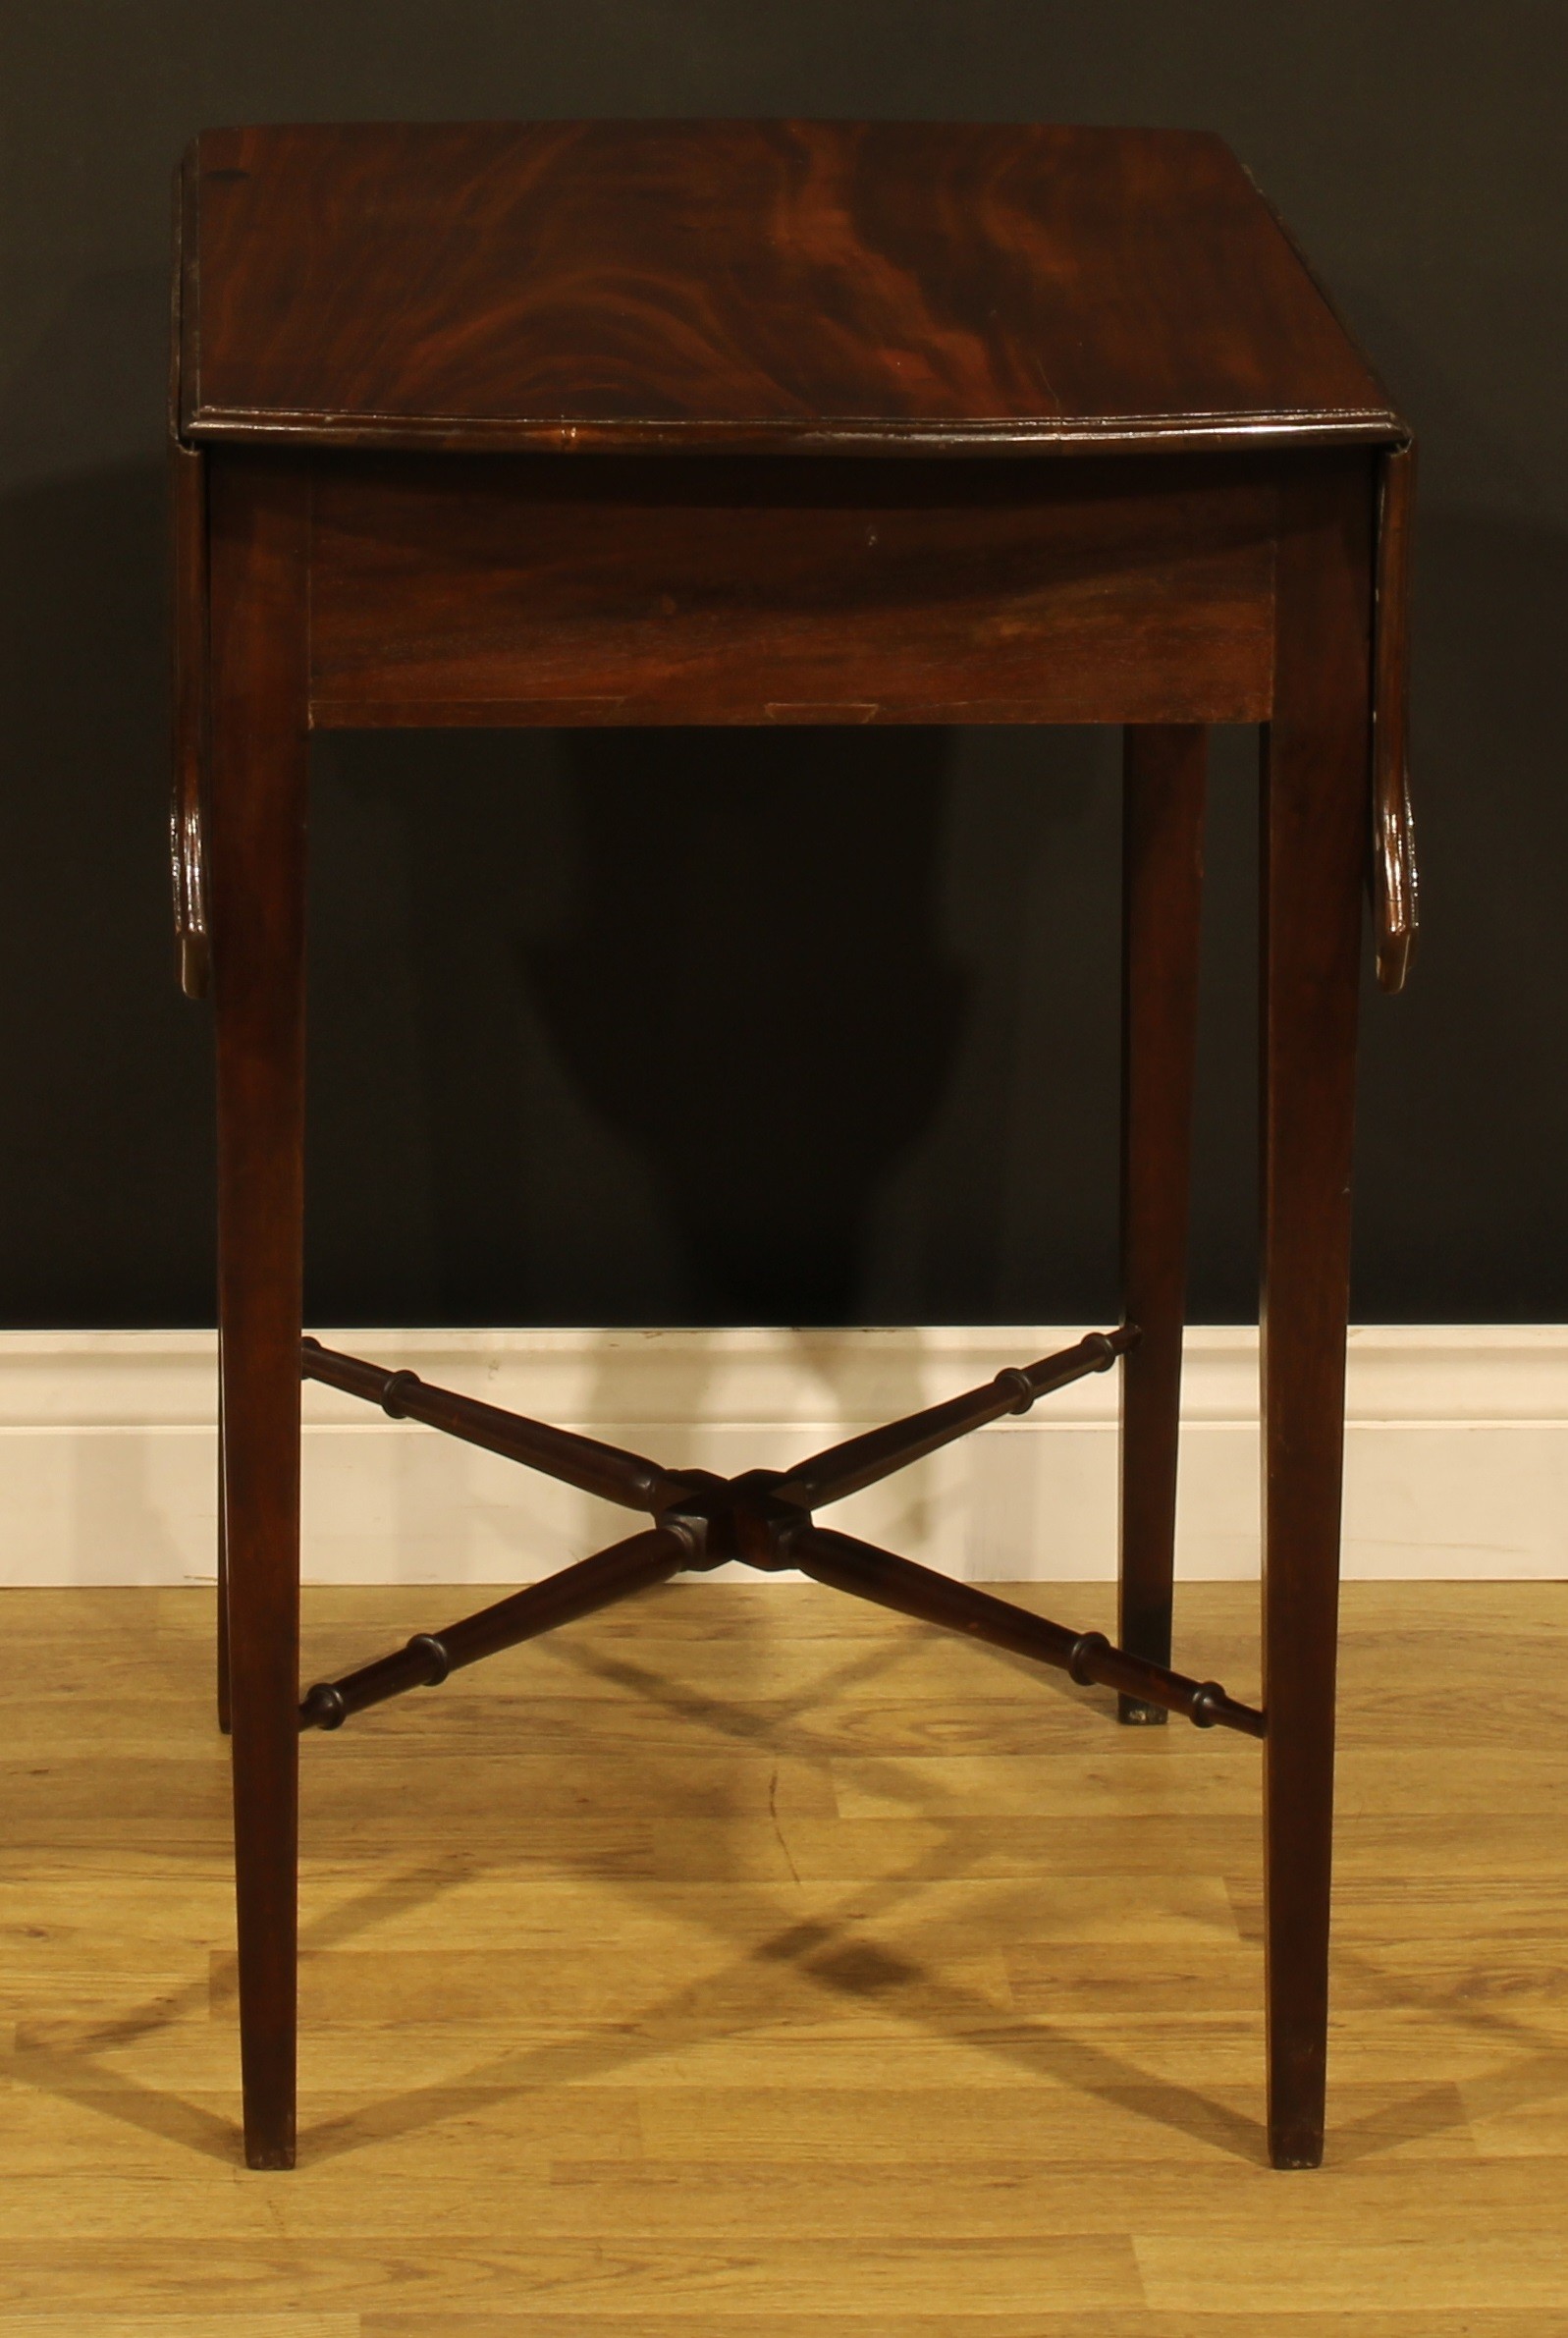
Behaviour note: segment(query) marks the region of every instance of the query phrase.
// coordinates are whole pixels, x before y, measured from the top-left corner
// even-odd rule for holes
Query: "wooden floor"
[[[208,1703],[210,1594],[7,1593],[0,2122],[0,2338],[1563,2338],[1568,2311],[1568,1587],[1355,1587],[1347,1595],[1329,2164],[1319,2174],[1274,2175],[1263,2165],[1258,1749],[1221,1732],[1117,1730],[1100,1696],[803,1585],[675,1586],[306,1743],[301,2163],[293,2175],[249,2175],[239,2163],[225,1758]],[[477,1604],[448,1592],[312,1594],[307,1679]],[[1182,1597],[1179,1658],[1253,1696],[1255,1592],[1201,1586]],[[1099,1587],[1066,1587],[1049,1604],[1081,1627],[1108,1619]]]

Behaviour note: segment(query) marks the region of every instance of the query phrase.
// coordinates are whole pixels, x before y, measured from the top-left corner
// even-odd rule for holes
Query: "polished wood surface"
[[[1183,1326],[1185,1321],[1192,1113],[1196,1056],[1208,734],[1204,728],[1129,726],[1124,738],[1122,836],[1122,1030],[1120,1243],[1123,1320],[1138,1324],[1140,1337],[1123,1362],[1120,1389],[1118,1643],[1162,1666],[1170,1659]],[[1162,1723],[1164,1707],[1123,1696],[1120,1717],[1128,1723]]]
[[[299,1425],[304,1113],[304,865],[307,736],[304,724],[306,503],[302,482],[287,473],[238,462],[217,469],[211,491],[211,866],[218,1140],[218,1246],[223,1468],[227,1704],[232,1739],[242,2025],[252,2165],[289,2166],[294,2148]]]
[[[182,986],[189,997],[205,996],[210,980],[210,942],[204,844],[204,783],[210,748],[207,717],[208,601],[205,459],[195,450],[170,440],[169,496],[173,620],[171,626],[174,788],[171,810],[171,849],[175,925]]]
[[[1108,1686],[1143,1706],[1179,1713],[1201,1728],[1222,1726],[1262,1739],[1266,1715],[1228,1697],[1221,1684],[1180,1674],[1093,1631],[1060,1625],[898,1555],[820,1527],[810,1515],[912,1465],[984,1425],[1029,1410],[1039,1397],[1116,1364],[1141,1343],[1138,1330],[1124,1325],[1024,1367],[1006,1367],[984,1386],[820,1451],[784,1472],[754,1468],[727,1480],[704,1469],[668,1471],[653,1461],[432,1386],[409,1370],[392,1371],[302,1339],[301,1374],[376,1403],[394,1419],[414,1419],[654,1518],[656,1530],[621,1541],[450,1625],[413,1635],[405,1645],[334,1681],[313,1683],[299,1705],[298,1727],[334,1730],[353,1714],[415,1689],[443,1684],[452,1672],[689,1570],[741,1561],[766,1572],[798,1569],[820,1582],[1068,1673],[1080,1687]]]
[[[298,2170],[249,2175],[241,2166],[226,1767],[208,1704],[209,1592],[9,1592],[0,1947],[0,2338],[1557,2338],[1568,2323],[1568,2004],[1560,1809],[1568,1784],[1568,1587],[1349,1584],[1345,1593],[1330,2132],[1322,2172],[1284,2180],[1267,2167],[1259,2000],[1261,1893],[1254,1754],[1232,1739],[1084,1726],[1081,1692],[831,1593],[778,1582],[672,1586],[388,1709],[303,1751],[302,2081]],[[335,1670],[418,1626],[450,1589],[305,1591],[306,1670]],[[1256,1694],[1257,1585],[1181,1586],[1176,1642]],[[1006,1599],[1085,1601],[1085,1619],[1112,1626],[1111,1586],[1001,1586]],[[1530,1730],[1517,1727],[1519,1650],[1541,1679]]]
[[[1221,141],[1204,133],[1030,125],[709,121],[256,127],[206,133],[186,157],[182,433],[187,437],[507,448],[728,446],[1053,445],[1398,439],[1400,420],[1245,172]]]
[[[1378,978],[1390,995],[1402,990],[1414,959],[1419,932],[1419,890],[1409,754],[1410,611],[1416,455],[1413,443],[1385,450],[1379,461],[1374,693],[1372,887]]]
[[[1059,1627],[1056,1658],[1144,1702],[1267,1734],[1271,2147],[1279,2165],[1315,2164],[1323,2140],[1338,1512],[1357,949],[1370,868],[1382,980],[1402,981],[1415,927],[1404,713],[1410,480],[1408,435],[1265,203],[1217,140],[1184,134],[981,126],[703,124],[262,129],[211,135],[189,156],[181,187],[175,374],[178,699],[177,904],[188,988],[213,963],[219,1064],[225,1559],[241,1904],[240,1984],[252,2166],[288,2165],[292,2145],[304,772],[311,727],[601,722],[1116,721],[1130,726],[1126,1273],[1152,1309],[1155,1338],[1128,1407],[1127,1612],[1151,1649],[1165,1629],[1189,1085],[1195,733],[1214,721],[1265,723],[1264,1189],[1267,1716],[1149,1655]],[[721,1555],[785,1564],[776,1495],[753,1476],[691,1486],[659,1524]],[[1019,1629],[814,1526],[799,1552],[822,1578],[991,1637]],[[448,1653],[426,1634],[389,1662],[404,1686],[437,1677]],[[788,912],[786,874],[758,871],[758,924]],[[606,1565],[617,1582],[667,1566],[664,1545]],[[1178,817],[1159,813],[1150,785],[1180,766]],[[323,1686],[339,1719],[365,1668]]]
[[[313,1335],[300,1340],[300,1375],[380,1406],[392,1420],[411,1419],[548,1475],[602,1499],[656,1515],[680,1496],[683,1480],[641,1457],[583,1435],[538,1422],[473,1398],[430,1385],[408,1370],[393,1371],[323,1346]]]
[[[1357,883],[1365,864],[1373,516],[1357,468],[1326,459],[1299,481],[1281,537],[1276,707],[1265,736],[1262,829],[1261,1001],[1263,1549],[1265,1691],[1270,1719],[1265,1770],[1271,2148],[1278,2166],[1315,2166],[1323,2149],[1332,1818],[1335,1657],[1342,1475],[1345,1351],[1349,1292],[1352,1142],[1362,914]]]
[[[511,460],[324,461],[313,469],[310,719],[315,727],[634,723],[1259,721],[1271,701],[1278,469],[1239,458],[1015,465],[996,462]]]

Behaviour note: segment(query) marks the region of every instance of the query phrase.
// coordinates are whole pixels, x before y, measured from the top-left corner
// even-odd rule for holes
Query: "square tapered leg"
[[[222,1502],[236,1850],[239,1972],[246,2159],[252,2167],[290,2167],[295,2151],[299,1406],[303,1091],[303,891],[306,750],[304,652],[304,497],[298,482],[261,461],[227,465],[214,495],[211,523],[212,610],[211,854],[218,1105],[219,1279],[224,1481]]]
[[[1263,1439],[1266,1891],[1270,2150],[1276,2167],[1316,2166],[1322,2157],[1325,2116],[1336,1650],[1356,1019],[1366,837],[1371,502],[1360,466],[1325,465],[1290,492],[1280,546],[1276,701],[1265,747],[1262,968]]]
[[[1169,1663],[1193,1088],[1196,1050],[1207,730],[1194,726],[1129,726],[1124,747],[1121,1205],[1122,1321],[1138,1326],[1140,1338],[1121,1363],[1118,1642],[1161,1665]],[[1163,1723],[1164,1708],[1123,1695],[1118,1713],[1123,1722]]]

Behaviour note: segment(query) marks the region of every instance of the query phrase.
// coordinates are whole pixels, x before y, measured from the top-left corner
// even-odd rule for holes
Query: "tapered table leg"
[[[252,2168],[287,2168],[295,2158],[299,1380],[303,1084],[303,896],[305,771],[304,487],[263,459],[234,458],[215,467],[211,513],[211,864],[218,1103],[219,1276],[225,1533],[245,2156]]]
[[[1270,2153],[1276,2167],[1317,2166],[1324,2142],[1336,1646],[1355,1041],[1369,772],[1371,482],[1366,466],[1355,460],[1315,463],[1286,494],[1278,571],[1278,636],[1274,715],[1266,739],[1264,780],[1262,1119],[1266,1896]]]
[[[1170,1656],[1179,1409],[1186,1278],[1192,1103],[1196,1044],[1207,730],[1193,726],[1129,726],[1124,745],[1121,1208],[1122,1322],[1138,1325],[1141,1338],[1121,1364],[1119,1644],[1129,1652],[1168,1667]],[[1123,1722],[1163,1723],[1164,1708],[1122,1695],[1117,1706]]]
[[[218,1725],[222,1733],[229,1734],[231,1730],[228,1602],[228,1579],[224,1490],[225,1472],[222,1395],[221,1391],[222,1368],[220,1355],[220,1384],[217,1434],[217,1515],[216,1699]]]

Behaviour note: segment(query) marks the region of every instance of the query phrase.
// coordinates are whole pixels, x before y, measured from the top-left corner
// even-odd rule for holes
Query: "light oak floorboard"
[[[1568,1783],[1568,1588],[1556,1585],[1366,1585],[1346,1589],[1329,2154],[1320,2175],[1277,2176],[1263,2164],[1258,1749],[1217,1732],[1116,1730],[1102,1695],[804,1585],[676,1585],[303,1744],[301,2164],[292,2175],[251,2175],[240,2165],[226,1752],[212,1721],[209,1593],[11,1592],[0,1867],[0,2338],[1561,2338],[1568,2325],[1568,1889],[1559,1815]],[[328,1676],[461,1610],[462,1595],[406,1589],[307,1593],[305,1678]],[[1257,1694],[1256,1590],[1195,1585],[1179,1599],[1178,1662]],[[1003,1586],[1003,1594],[1085,1629],[1110,1621],[1103,1586]],[[1523,1646],[1541,1681],[1524,1714],[1513,1680]]]

